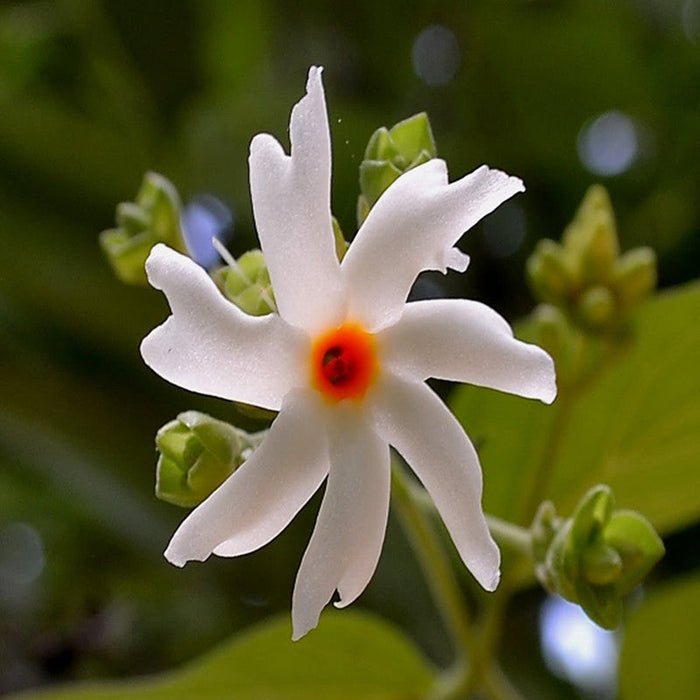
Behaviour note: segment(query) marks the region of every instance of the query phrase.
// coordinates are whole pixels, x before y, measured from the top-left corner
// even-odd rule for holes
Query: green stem
[[[555,413],[549,429],[549,436],[538,467],[529,488],[522,516],[522,522],[530,523],[543,499],[556,463],[561,443],[577,400],[599,380],[613,364],[630,349],[631,344],[628,338],[606,345],[606,351],[596,364],[588,368],[579,368],[578,373],[574,380],[560,387],[559,395],[553,407]],[[587,336],[581,336],[580,343],[582,344],[580,354],[585,356]]]
[[[543,498],[545,490],[549,484],[561,443],[574,406],[573,392],[562,392],[554,408],[555,412],[549,431],[549,438],[545,445],[539,465],[530,484],[527,497],[524,501],[525,506],[522,515],[522,522],[530,523],[534,517],[538,507]]]
[[[525,528],[491,515],[485,515],[491,534],[499,544],[515,551],[530,556],[531,554],[531,536],[529,530]],[[436,512],[434,503],[423,489],[406,485],[412,499],[426,512],[432,516]]]
[[[442,541],[431,520],[414,496],[412,487],[408,482],[403,469],[398,463],[394,462],[392,473],[392,490],[395,506],[414,550],[445,626],[451,638],[455,654],[454,666],[444,675],[436,689],[435,696],[441,698],[453,697],[457,690],[464,685],[468,676],[467,660],[474,647],[474,637],[471,626],[471,617]]]
[[[489,529],[492,535],[498,544],[521,554],[531,557],[532,553],[531,535],[529,530],[525,528],[487,514],[486,518]]]

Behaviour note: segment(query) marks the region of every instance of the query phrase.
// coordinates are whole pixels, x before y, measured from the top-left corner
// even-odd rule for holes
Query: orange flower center
[[[373,337],[356,323],[346,323],[320,336],[313,342],[311,354],[312,385],[330,400],[337,402],[347,398],[357,400],[362,399],[375,378],[378,367],[376,350]]]

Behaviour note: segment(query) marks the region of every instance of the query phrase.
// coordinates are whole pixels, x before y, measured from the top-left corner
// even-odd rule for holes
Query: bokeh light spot
[[[6,589],[24,587],[34,582],[41,574],[45,565],[45,557],[42,539],[36,529],[22,522],[13,522],[0,530],[0,586]]]
[[[458,41],[453,31],[441,25],[431,25],[421,31],[413,43],[411,55],[413,68],[417,76],[430,86],[440,86],[449,83],[455,76],[460,64],[460,51]]]
[[[552,673],[572,683],[587,696],[603,700],[613,699],[616,695],[616,686],[618,659],[618,641],[614,632],[604,630],[591,621],[579,607],[558,597],[549,597],[543,605],[540,616],[540,634],[542,651],[546,665]]]
[[[580,160],[589,172],[597,175],[608,176],[613,176],[621,174],[630,168],[639,154],[639,137],[636,126],[630,117],[618,111],[610,111],[602,114],[584,126],[579,133],[577,143]]]

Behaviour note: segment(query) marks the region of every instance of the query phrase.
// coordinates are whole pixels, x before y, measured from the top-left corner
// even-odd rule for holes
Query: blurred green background
[[[154,432],[179,412],[193,407],[225,419],[238,419],[232,407],[170,387],[145,368],[138,354],[139,340],[168,314],[165,300],[151,289],[126,287],[115,280],[96,244],[99,231],[113,226],[115,203],[133,199],[146,169],[160,171],[176,184],[185,202],[202,193],[214,194],[234,212],[230,250],[238,254],[255,244],[247,181],[247,147],[253,134],[266,130],[285,140],[290,107],[301,97],[309,65],[323,65],[333,141],[333,205],[347,237],[354,233],[358,167],[371,131],[425,109],[431,118],[439,150],[455,179],[484,162],[522,177],[529,189],[466,236],[461,247],[473,257],[468,274],[430,277],[425,284],[488,302],[513,321],[533,304],[524,282],[524,262],[539,237],[558,238],[587,188],[596,180],[608,186],[617,214],[623,250],[643,243],[657,249],[661,287],[693,279],[700,269],[700,0],[478,0],[418,2],[409,8],[388,2],[281,2],[58,0],[0,4],[0,693],[51,682],[138,674],[169,668],[271,613],[288,610],[294,576],[314,519],[318,497],[277,541],[248,557],[174,569],[161,554],[184,511],[153,498]],[[446,661],[450,652],[405,542],[393,519],[380,569],[359,604],[398,622],[433,660]],[[577,697],[577,691],[547,674],[537,646],[537,607],[543,595],[535,591],[519,595],[509,617],[506,652],[516,651],[535,697]],[[673,534],[656,576],[661,581],[697,570],[696,529]]]

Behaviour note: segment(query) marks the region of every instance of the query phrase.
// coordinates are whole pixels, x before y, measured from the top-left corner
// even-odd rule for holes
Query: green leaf
[[[453,393],[451,406],[478,447],[484,471],[484,504],[488,513],[528,525],[538,502],[550,498],[563,516],[571,513],[584,492],[596,483],[609,484],[620,507],[642,511],[661,534],[682,527],[700,518],[700,502],[695,489],[688,487],[697,481],[697,465],[700,460],[700,373],[696,370],[700,351],[700,284],[694,283],[659,295],[640,309],[635,327],[637,336],[630,349],[615,360],[577,400],[569,403],[560,396],[552,406],[475,387],[461,387]],[[542,463],[550,464],[546,486],[531,503],[530,491],[538,488],[535,477]]]
[[[639,609],[630,614],[625,633],[620,666],[621,697],[643,700],[655,700],[666,697],[676,700],[694,700],[700,696],[700,666],[697,661],[700,650],[700,577],[695,576],[671,584],[660,590],[643,602]]]
[[[325,613],[317,629],[298,642],[290,642],[291,630],[288,616],[261,624],[245,634],[179,671],[155,678],[72,686],[21,696],[38,700],[108,700],[127,697],[131,700],[219,700],[224,697],[243,700],[410,700],[424,697],[433,682],[433,674],[427,663],[394,628],[376,618],[364,614],[345,611],[341,613]]]

